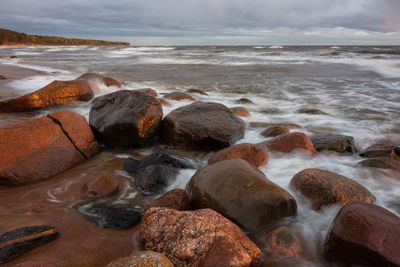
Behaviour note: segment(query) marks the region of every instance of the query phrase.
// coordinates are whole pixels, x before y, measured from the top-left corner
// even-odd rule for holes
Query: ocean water
[[[359,151],[379,141],[391,141],[400,144],[400,47],[339,46],[266,46],[228,47],[208,46],[172,47],[4,47],[0,49],[0,63],[47,72],[45,75],[36,75],[7,84],[9,89],[0,89],[0,96],[11,90],[17,95],[22,95],[36,90],[57,79],[62,80],[74,79],[85,72],[98,72],[123,82],[123,89],[153,88],[161,95],[168,92],[200,89],[206,92],[208,96],[192,94],[198,100],[222,103],[229,107],[244,106],[249,110],[251,115],[243,118],[247,123],[254,122],[276,123],[280,122],[300,124],[304,129],[297,130],[309,135],[329,133],[353,136]],[[400,215],[400,179],[393,179],[393,173],[355,166],[362,158],[356,155],[342,155],[324,152],[313,160],[298,152],[279,157],[271,156],[267,165],[260,168],[270,180],[294,194],[289,187],[290,179],[298,172],[307,168],[320,168],[341,174],[360,182],[376,196],[378,204]],[[305,266],[324,266],[320,250],[330,223],[340,207],[332,206],[318,212],[311,210],[309,203],[300,196],[296,195],[299,204],[298,217],[289,219],[288,223],[296,227],[307,242],[312,255],[311,260],[303,262]],[[88,117],[90,107],[88,103],[76,103],[28,114],[0,114],[0,126],[22,121],[54,111],[67,108]],[[267,140],[259,134],[265,129],[247,126],[245,137],[238,142],[256,143]],[[195,170],[183,170],[171,188],[184,188]],[[170,101],[171,106],[164,106],[164,116],[176,108],[190,103],[190,101]],[[297,111],[302,108],[319,109],[325,115],[302,114]],[[249,98],[254,104],[239,104],[235,101],[241,98]],[[101,87],[100,95],[112,92],[119,89]],[[58,199],[51,193],[48,201],[57,203]],[[125,199],[135,198],[135,194],[127,193]],[[197,160],[206,165],[206,157]],[[142,149],[140,153],[149,154],[150,150]],[[14,54],[17,59],[8,59]]]

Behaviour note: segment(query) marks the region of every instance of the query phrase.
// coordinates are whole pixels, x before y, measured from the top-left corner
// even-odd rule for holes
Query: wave
[[[273,45],[275,46],[270,46],[267,48],[272,49],[282,49],[285,47],[278,45]]]

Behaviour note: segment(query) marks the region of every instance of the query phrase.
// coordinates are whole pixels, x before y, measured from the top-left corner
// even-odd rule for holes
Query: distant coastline
[[[55,36],[35,35],[29,35],[27,34],[0,28],[0,46],[128,46],[131,44],[127,42],[116,42],[100,40],[69,38]]]

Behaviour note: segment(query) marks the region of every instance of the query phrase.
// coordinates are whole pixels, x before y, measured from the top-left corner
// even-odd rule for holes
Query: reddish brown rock
[[[72,167],[88,158],[97,152],[98,145],[85,119],[81,115],[68,111],[53,113],[48,116],[23,123],[10,125],[0,128],[0,184],[23,184],[47,179]]]
[[[160,197],[156,199],[155,199],[147,205],[147,209],[149,209],[153,207],[164,207],[170,209],[175,209],[180,211],[184,211],[189,210],[189,198],[185,190],[181,189],[174,189],[172,190],[167,192]]]
[[[179,211],[171,209],[161,208],[152,208],[145,213],[140,224],[140,235],[144,241],[146,249],[156,251],[164,254],[177,266],[247,266],[259,264],[260,258],[260,251],[255,244],[250,241],[243,233],[240,228],[216,212],[210,209],[206,209],[191,211]]]
[[[387,169],[392,170],[398,172],[400,172],[400,162],[391,158],[385,157],[378,157],[376,158],[370,158],[362,161],[358,163],[360,165],[366,167],[376,168],[383,169]]]
[[[400,146],[396,145],[397,144],[383,143],[379,143],[371,146],[367,148],[362,152],[359,155],[362,157],[368,158],[383,157],[391,158],[394,160],[400,161]]]
[[[369,190],[360,184],[353,180],[344,176],[328,171],[317,169],[305,169],[296,174],[290,181],[290,186],[298,191],[308,199],[311,201],[313,208],[318,210],[325,206],[335,204],[337,203],[346,204],[351,201],[358,200],[368,202],[374,202],[375,198]]]
[[[194,209],[210,208],[220,213],[240,226],[244,229],[252,231],[261,229],[276,220],[288,216],[292,216],[296,215],[297,207],[296,201],[292,195],[282,188],[272,182],[257,168],[253,165],[241,159],[232,159],[215,163],[211,165],[200,168],[190,180],[186,187],[190,200],[190,206]]]
[[[108,264],[107,267],[174,267],[170,260],[165,256],[163,254],[151,251],[140,251],[126,257],[118,259]]]
[[[99,141],[110,147],[124,147],[122,148],[148,146],[152,144],[158,132],[161,122],[163,114],[162,107],[159,101],[154,97],[146,93],[135,91],[121,90],[105,95],[101,96],[93,100],[93,104],[90,111],[89,118],[89,123]]]
[[[116,80],[112,78],[106,77],[103,80],[104,84],[109,87],[112,86],[119,87],[117,88],[122,88],[122,84]]]
[[[354,138],[351,136],[340,135],[334,134],[326,134],[322,135],[314,135],[310,137],[311,140],[314,146],[317,151],[321,151],[325,150],[330,151],[334,151],[340,153],[348,153],[352,154],[356,152],[357,150],[354,142]]]
[[[189,95],[181,92],[171,92],[173,93],[168,93],[164,95],[164,98],[178,101],[183,100],[188,100],[195,101],[196,99]]]
[[[295,150],[300,150],[310,156],[315,156],[319,153],[315,149],[310,139],[306,134],[298,132],[295,132],[281,135],[267,142],[266,147],[268,149],[271,151],[276,151],[285,153],[289,153]]]
[[[119,183],[113,175],[103,175],[85,184],[82,188],[82,190],[85,195],[85,198],[95,199],[110,196],[114,194],[118,191]]]
[[[29,261],[27,262],[20,263],[18,264],[12,265],[12,267],[56,267],[56,266],[47,262],[41,261]]]
[[[261,133],[262,136],[267,137],[275,137],[281,135],[286,134],[290,132],[289,128],[280,126],[270,126]]]
[[[243,143],[236,145],[232,146],[219,151],[213,154],[208,160],[208,164],[210,165],[220,161],[232,159],[237,158],[245,160],[250,163],[257,167],[263,166],[267,164],[268,158],[268,153],[260,146],[248,143]]]
[[[379,206],[369,203],[353,201],[341,208],[330,227],[324,248],[325,257],[332,262],[338,262],[353,266],[400,266],[400,218],[395,214]]]
[[[104,76],[104,75],[97,73],[85,73],[78,77],[76,80],[81,81],[87,81],[92,87],[93,91],[97,92],[101,90],[98,88],[98,84],[103,84],[107,86],[107,87],[112,86],[119,87],[117,88],[122,88],[122,84],[116,80],[112,78]]]
[[[4,80],[7,79],[5,76],[1,75],[0,76],[0,80]]]
[[[298,232],[286,226],[280,226],[275,228],[267,234],[266,239],[268,253],[272,255],[270,256],[278,260],[281,259],[288,259],[296,261],[301,260],[306,258],[306,253],[304,249],[304,241]]]
[[[249,110],[243,107],[234,107],[230,108],[232,112],[238,116],[241,116],[246,117],[250,115]]]
[[[34,92],[15,99],[8,100],[0,102],[0,111],[7,112],[25,112],[70,102],[81,101],[87,101],[93,98],[94,94],[88,82],[84,81],[78,81],[54,81],[43,88]]]
[[[170,103],[164,98],[158,98],[158,99],[162,105],[169,106],[170,106]]]
[[[205,102],[203,101],[194,101],[196,102],[192,102],[191,105],[197,104],[201,104]]]
[[[303,127],[297,124],[291,123],[273,123],[255,122],[250,122],[249,125],[251,127],[257,128],[260,127],[265,128],[278,126],[283,127],[290,129],[300,129]]]
[[[143,92],[153,96],[158,96],[157,92],[154,90],[150,88],[145,88],[141,89],[134,90],[136,91]]]
[[[245,123],[224,105],[216,103],[201,103],[203,104],[189,105],[174,110],[167,115],[163,121],[161,134],[162,140],[165,144],[180,147],[199,149],[209,149],[214,150],[230,146],[237,140],[244,136],[245,127]]]

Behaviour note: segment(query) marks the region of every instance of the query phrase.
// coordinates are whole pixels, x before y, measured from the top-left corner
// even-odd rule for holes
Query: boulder
[[[123,171],[125,171],[132,175],[138,174],[140,170],[152,165],[163,165],[172,167],[185,169],[188,168],[195,168],[187,162],[181,159],[176,158],[162,152],[157,152],[159,153],[154,153],[148,156],[141,160],[136,160],[132,158],[128,158],[126,159],[123,167]]]
[[[94,94],[89,83],[85,81],[78,81],[54,81],[48,85],[32,93],[24,95],[24,96],[17,98],[0,102],[0,111],[7,112],[26,112],[61,104],[78,101],[88,101],[93,98]]]
[[[232,146],[219,151],[213,154],[208,160],[208,164],[210,165],[220,161],[232,159],[237,158],[245,160],[250,163],[257,167],[263,166],[267,164],[268,158],[268,153],[260,146],[248,143],[243,143],[236,145]]]
[[[39,226],[32,226],[21,228],[11,231],[5,233],[0,236],[0,264],[7,262],[19,256],[28,252],[37,246],[45,244],[57,238],[60,235],[54,227],[45,225]]]
[[[391,158],[395,160],[400,161],[400,146],[395,144],[385,143],[377,143],[367,148],[359,154],[362,157],[368,158],[383,157]]]
[[[245,123],[224,105],[216,103],[201,103],[203,104],[189,105],[176,109],[171,112],[164,118],[162,126],[162,139],[165,144],[173,146],[200,149],[220,149],[231,145],[244,136],[245,128]]]
[[[314,135],[310,137],[311,140],[316,150],[319,151],[325,150],[330,151],[334,151],[340,153],[349,153],[351,154],[356,153],[357,150],[355,146],[354,139],[354,138],[350,136],[331,134],[326,134],[324,135]]]
[[[275,137],[281,135],[286,134],[290,132],[289,128],[280,126],[270,126],[262,132],[261,133],[262,136],[267,137]]]
[[[220,213],[246,230],[259,230],[275,220],[288,216],[292,216],[296,215],[297,206],[296,201],[289,193],[267,179],[267,178],[261,171],[251,164],[241,159],[233,159],[222,161],[199,169],[189,181],[186,187],[190,200],[191,207],[195,209],[210,208]]]
[[[306,253],[304,247],[305,242],[299,233],[293,229],[286,226],[279,226],[269,231],[265,238],[268,254],[273,258],[278,261],[283,259],[297,261],[302,260],[306,258]]]
[[[98,84],[103,84],[107,86],[107,87],[112,86],[119,87],[117,88],[122,88],[122,87],[121,83],[116,80],[98,73],[87,73],[83,74],[74,80],[82,81],[86,81],[89,82],[92,87],[94,91],[100,91],[98,87]]]
[[[341,208],[332,223],[328,232],[324,247],[324,253],[327,260],[331,262],[337,262],[355,266],[400,266],[400,217],[386,209],[376,205],[357,201],[353,201]]]
[[[194,93],[202,95],[204,95],[208,96],[208,94],[202,90],[200,89],[189,89],[184,92],[190,93]]]
[[[60,111],[41,118],[36,119],[26,122],[0,127],[0,184],[12,184],[16,185],[30,183],[47,179],[72,167],[97,153],[99,147],[89,126],[85,118],[80,115],[70,111]]]
[[[400,161],[395,160],[391,158],[385,157],[378,157],[376,158],[370,158],[362,161],[358,163],[360,165],[366,167],[376,168],[385,169],[389,169],[398,172],[400,172]]]
[[[195,101],[191,103],[190,104],[190,105],[201,104],[205,102],[203,101]]]
[[[113,175],[101,175],[101,176],[89,182],[82,187],[82,190],[85,195],[84,198],[90,199],[95,200],[93,199],[98,199],[106,197],[111,196],[117,193],[119,187],[119,183]]]
[[[166,106],[170,106],[171,104],[164,98],[158,98],[158,99],[162,105]]]
[[[162,107],[159,101],[154,97],[146,93],[126,90],[122,90],[99,97],[93,100],[93,104],[90,111],[89,119],[89,123],[98,139],[109,147],[121,147],[123,148],[148,146],[152,144],[158,132],[161,122],[163,114]]]
[[[162,193],[163,189],[171,184],[175,179],[179,172],[176,168],[166,165],[150,165],[140,170],[135,178],[135,185],[137,189],[145,195],[156,195]]]
[[[236,99],[236,103],[241,104],[254,104],[250,99],[246,98],[241,98],[237,100]]]
[[[306,134],[298,132],[294,132],[278,136],[271,140],[266,143],[266,148],[272,151],[282,152],[285,153],[289,153],[295,150],[300,150],[310,156],[315,156],[319,153],[315,149],[310,139]]]
[[[196,99],[189,95],[185,93],[179,92],[171,92],[173,93],[168,93],[164,95],[164,98],[174,100],[176,101],[185,100],[195,101]]]
[[[260,261],[260,251],[255,244],[250,241],[243,233],[240,228],[213,210],[206,209],[191,211],[178,211],[173,209],[159,208],[151,208],[145,214],[140,225],[140,236],[144,240],[146,249],[159,252],[165,255],[177,266],[244,266],[257,265]]]
[[[233,107],[229,109],[235,114],[235,115],[245,117],[249,116],[250,114],[248,110],[249,109],[247,109],[243,107]]]
[[[251,127],[257,128],[260,127],[265,128],[278,126],[283,127],[290,129],[300,129],[303,127],[297,124],[291,123],[273,123],[255,122],[250,122],[249,125]]]
[[[163,254],[151,251],[140,251],[128,256],[116,260],[108,264],[106,267],[175,267],[168,258],[163,255]]]
[[[56,267],[56,266],[47,262],[41,261],[26,261],[28,262],[24,262],[17,264],[11,266],[13,267]]]
[[[368,202],[374,202],[375,198],[373,194],[366,188],[352,179],[329,171],[318,169],[305,169],[296,174],[291,180],[290,183],[291,188],[299,191],[304,196],[311,201],[313,208],[318,210],[326,206],[339,203],[341,204],[345,204],[353,200],[356,200]]]
[[[157,92],[154,90],[150,88],[144,88],[142,89],[136,89],[135,91],[147,93],[148,94],[156,97],[157,96],[158,96]]]
[[[77,207],[78,211],[87,219],[93,222],[102,228],[107,229],[129,229],[138,224],[139,224],[143,214],[142,210],[137,207],[137,206],[129,204],[120,204],[111,206],[104,203],[95,203],[84,204]]]
[[[189,210],[189,198],[185,190],[181,189],[174,189],[167,192],[158,198],[157,198],[152,201],[147,205],[146,209],[149,209],[153,207],[164,207],[170,209],[175,209],[180,211],[184,211]]]

